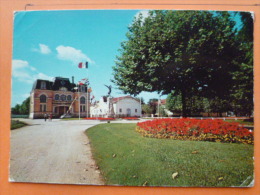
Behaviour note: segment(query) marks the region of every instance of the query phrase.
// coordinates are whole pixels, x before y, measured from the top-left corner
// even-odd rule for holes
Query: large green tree
[[[230,14],[226,12],[192,11],[169,11],[158,10],[149,12],[149,16],[145,18],[141,15],[134,20],[126,36],[128,40],[121,43],[121,54],[117,58],[116,65],[114,68],[114,77],[113,82],[124,92],[136,95],[143,91],[151,92],[156,91],[161,94],[168,94],[173,91],[181,96],[182,108],[182,112],[183,116],[187,116],[187,101],[194,95],[206,97],[210,98],[217,97],[221,99],[228,99],[229,91],[233,83],[232,79],[231,72],[237,69],[237,65],[234,61],[237,56],[241,53],[234,29],[235,22],[230,19]]]
[[[238,33],[237,38],[241,43],[240,47],[243,51],[241,55],[239,56],[238,61],[240,65],[238,70],[233,73],[233,79],[236,80],[231,94],[232,98],[233,109],[236,115],[251,116],[252,114],[254,105],[253,104],[253,18],[250,12],[239,12],[239,16],[241,17],[242,25],[241,29]]]
[[[186,106],[187,114],[190,115],[190,116],[195,114],[196,115],[202,112],[206,111],[207,102],[205,102],[205,98],[197,96],[191,96],[186,102]],[[182,111],[182,99],[180,94],[176,94],[173,92],[167,96],[166,103],[166,108],[172,112],[175,113],[181,113]]]

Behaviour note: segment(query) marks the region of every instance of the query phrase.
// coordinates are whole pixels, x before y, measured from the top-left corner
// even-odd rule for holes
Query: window
[[[86,110],[84,105],[81,105],[80,108],[80,112],[85,112]]]
[[[68,101],[71,101],[72,100],[72,96],[70,95],[68,95],[67,98]]]
[[[47,99],[46,95],[41,95],[40,98],[40,103],[46,103]]]
[[[65,101],[66,100],[66,96],[65,95],[61,95],[61,101]]]
[[[85,104],[86,100],[85,101],[85,97],[81,97],[80,100],[80,101],[81,104]]]
[[[121,107],[119,110],[120,114],[122,111]]]
[[[60,97],[59,96],[57,93],[55,96],[55,100],[58,101]]]
[[[86,89],[84,85],[81,85],[80,88],[81,88],[81,92],[86,92]]]
[[[137,113],[137,109],[135,109],[136,114]]]
[[[41,81],[41,89],[46,89],[46,82],[45,81]]]
[[[46,112],[46,104],[40,104],[40,112]]]

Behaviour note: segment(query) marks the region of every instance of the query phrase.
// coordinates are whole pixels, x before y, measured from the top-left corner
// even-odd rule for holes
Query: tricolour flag
[[[88,68],[88,62],[82,63],[84,62],[80,62],[78,65],[79,68]]]

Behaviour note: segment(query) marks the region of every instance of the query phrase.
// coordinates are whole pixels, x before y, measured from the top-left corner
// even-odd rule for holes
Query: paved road
[[[21,182],[53,183],[76,184],[85,184],[102,185],[103,181],[92,157],[88,137],[83,133],[86,129],[100,123],[97,121],[88,121],[84,120],[78,121],[64,121],[56,120],[45,122],[42,120],[31,120],[27,119],[26,121],[32,125],[11,131],[11,148],[10,171],[10,181]]]

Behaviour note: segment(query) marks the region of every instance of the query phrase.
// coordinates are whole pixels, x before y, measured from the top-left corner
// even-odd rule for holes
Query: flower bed
[[[91,117],[87,118],[83,118],[86,120],[99,120],[104,121],[111,120],[115,120],[115,118],[109,118],[95,117]]]
[[[162,138],[166,138],[182,140],[210,141],[216,142],[237,143],[241,143],[252,144],[254,143],[253,138],[253,133],[251,132],[242,125],[236,122],[226,122],[222,120],[216,120],[206,119],[202,120],[196,119],[182,118],[184,119],[159,119],[137,123],[136,130],[144,136],[149,137]]]

